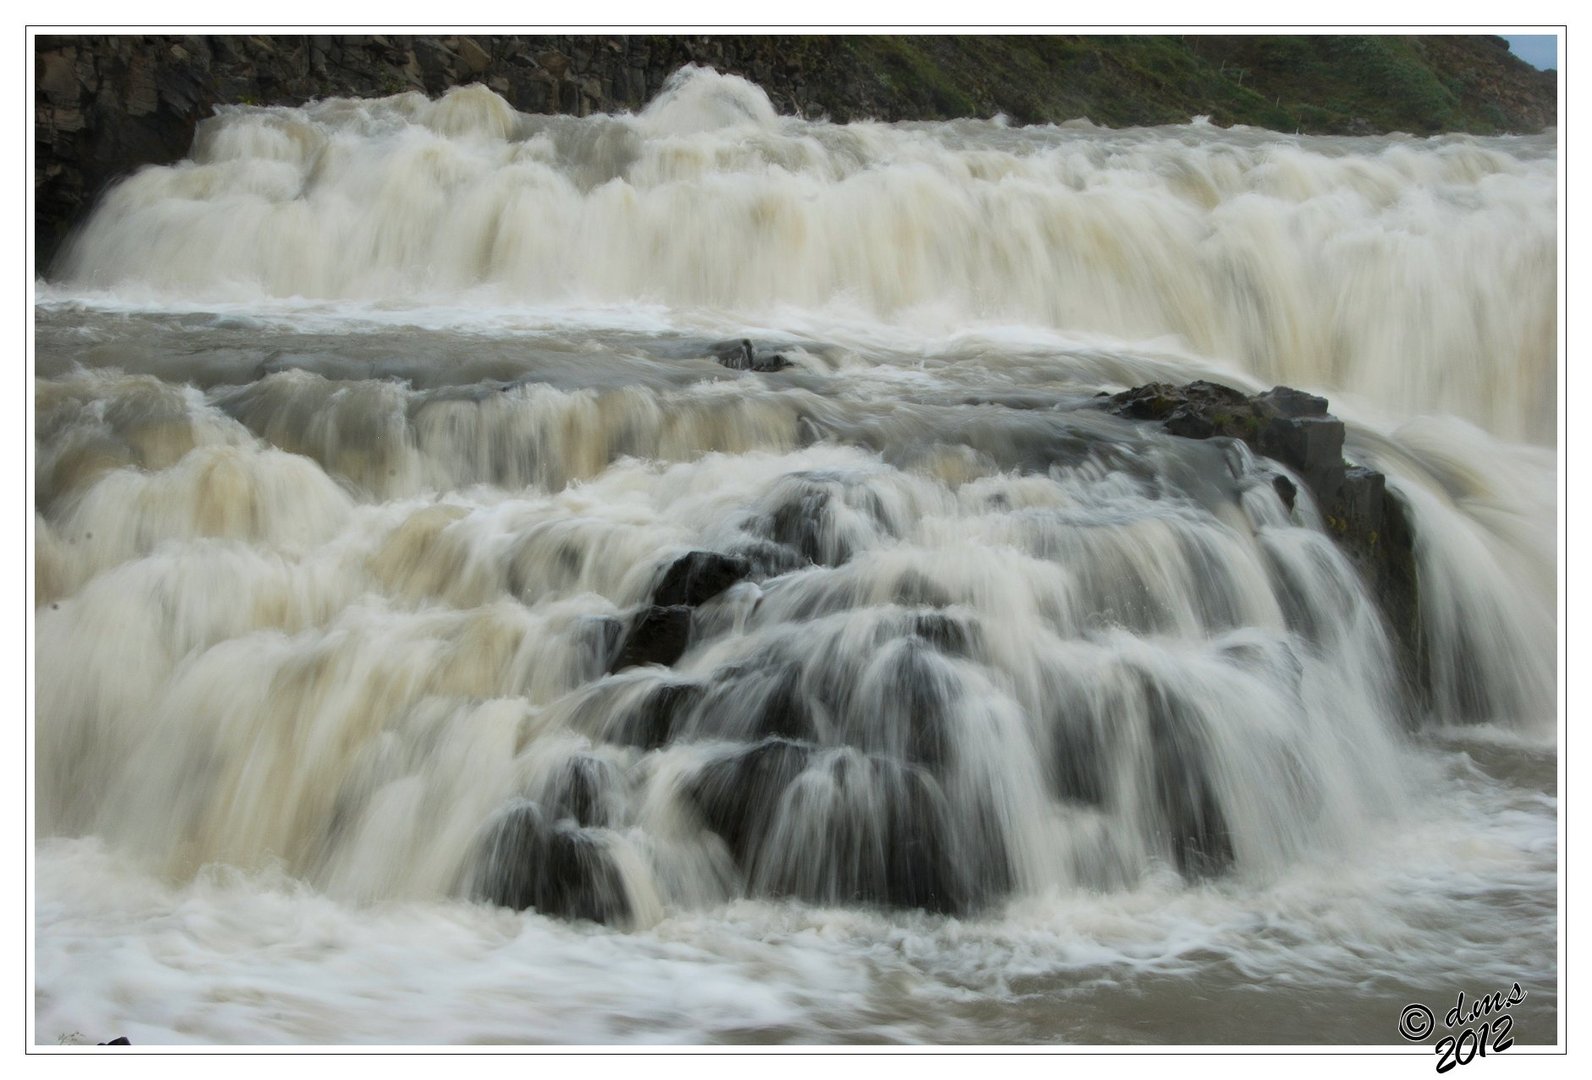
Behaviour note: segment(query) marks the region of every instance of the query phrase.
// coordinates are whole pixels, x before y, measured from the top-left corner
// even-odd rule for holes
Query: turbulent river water
[[[484,88],[282,108],[226,107],[200,127],[189,161],[139,172],[109,192],[37,293],[35,316],[36,1039],[173,1043],[1396,1043],[1400,1008],[1520,985],[1519,1040],[1552,1044],[1557,1027],[1556,137],[1314,138],[1192,124],[1130,131],[985,122],[838,125],[778,115],[751,83],[689,68],[637,116],[522,116]],[[1099,392],[1204,377],[1252,392],[1282,383],[1325,395],[1347,426],[1346,457],[1385,472],[1414,526],[1428,693],[1401,688],[1388,626],[1305,490],[1290,508],[1273,482],[1284,468],[1228,440],[1184,440],[1096,408]],[[662,664],[635,650],[649,618],[686,640]],[[714,353],[745,338],[760,368],[727,368]]]

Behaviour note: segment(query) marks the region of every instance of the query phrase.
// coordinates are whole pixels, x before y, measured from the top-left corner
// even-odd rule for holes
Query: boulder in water
[[[967,912],[974,898],[1010,887],[1003,847],[995,845],[996,865],[988,865],[991,850],[963,853],[975,862],[964,875],[950,840],[953,820],[938,786],[929,772],[897,761],[849,750],[827,750],[773,737],[710,763],[689,780],[684,794],[708,828],[724,840],[754,895],[793,896],[815,903],[869,903],[947,913]]]
[[[943,611],[921,611],[912,613],[907,619],[906,628],[910,634],[925,641],[946,655],[965,657],[972,655],[978,641],[978,624],[974,621],[947,614]]]
[[[1331,497],[1341,484],[1344,470],[1343,451],[1345,432],[1342,422],[1330,416],[1306,416],[1302,417],[1274,417],[1262,427],[1257,439],[1250,440],[1257,450],[1287,466],[1302,477],[1320,497]]]
[[[1143,676],[1143,684],[1148,716],[1150,766],[1159,817],[1178,872],[1191,879],[1210,877],[1228,870],[1235,859],[1229,826],[1217,800],[1207,759],[1210,752],[1198,712],[1148,675]]]
[[[631,907],[620,876],[600,833],[574,825],[571,821],[549,822],[539,804],[522,799],[503,812],[490,828],[481,848],[474,889],[476,898],[517,910],[533,909],[544,914],[607,923],[621,922],[630,916]]]
[[[625,641],[609,670],[615,672],[637,665],[650,664],[673,665],[684,653],[689,644],[691,624],[691,608],[683,605],[665,606],[653,606],[643,609],[633,620]]]
[[[706,551],[692,551],[676,560],[666,569],[653,594],[652,602],[655,606],[666,607],[681,605],[695,607],[711,599],[750,575],[752,567],[748,559]]]
[[[703,684],[684,682],[666,682],[658,685],[648,692],[637,705],[613,718],[602,733],[604,739],[615,744],[631,746],[646,751],[662,747],[671,741],[682,720],[705,695]]]
[[[1287,418],[1316,417],[1327,417],[1329,404],[1327,399],[1285,386],[1278,386],[1252,399],[1255,405],[1270,410],[1275,416]]]
[[[690,732],[693,737],[742,740],[755,740],[773,737],[793,741],[818,740],[812,700],[803,685],[801,664],[771,649],[755,655],[745,661],[716,670],[712,686],[695,715]]]
[[[590,754],[573,755],[550,779],[543,802],[555,823],[567,820],[582,828],[613,828],[619,823],[619,794],[624,787],[620,771],[613,763]]]
[[[1431,672],[1422,651],[1413,535],[1409,517],[1400,497],[1386,489],[1385,477],[1371,469],[1348,466],[1343,457],[1345,432],[1342,422],[1329,414],[1327,399],[1283,386],[1252,396],[1215,383],[1199,381],[1183,386],[1151,383],[1096,400],[1097,405],[1126,418],[1160,421],[1171,434],[1194,438],[1228,437],[1242,440],[1256,452],[1288,467],[1306,483],[1327,523],[1328,530],[1358,569],[1393,632],[1406,694],[1415,713],[1429,692]],[[1282,502],[1292,511],[1297,491],[1292,481],[1280,476],[1273,483]]]
[[[625,636],[625,627],[622,621],[614,617],[605,615],[584,617],[578,620],[574,630],[579,646],[578,652],[582,678],[595,678],[610,670],[610,665],[616,660],[620,646]]]
[[[788,366],[788,362],[783,355],[758,351],[749,339],[717,344],[712,347],[712,355],[723,366],[733,370],[752,371],[762,373],[777,372]]]
[[[737,864],[745,868],[769,831],[785,788],[805,770],[814,748],[782,738],[769,738],[707,765],[692,778],[685,790],[686,801],[698,811],[707,827],[724,840]]]

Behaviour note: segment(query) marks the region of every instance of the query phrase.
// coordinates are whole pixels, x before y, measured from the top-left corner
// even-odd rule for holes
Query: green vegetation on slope
[[[839,120],[869,114],[885,119],[1004,114],[1021,123],[1085,118],[1108,127],[1186,122],[1192,115],[1206,115],[1219,125],[1239,124],[1310,133],[1436,132],[1460,130],[1479,134],[1534,131],[1556,123],[1556,74],[1534,70],[1508,53],[1502,39],[1480,36],[1253,35],[976,37],[911,35],[813,39],[791,44],[816,62],[804,65],[808,90]]]

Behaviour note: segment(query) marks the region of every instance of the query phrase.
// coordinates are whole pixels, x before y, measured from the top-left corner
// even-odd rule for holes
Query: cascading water
[[[484,88],[290,108],[227,108],[200,127],[190,161],[140,172],[109,192],[37,304],[35,506],[38,1033],[128,1034],[136,1042],[787,1041],[1392,1042],[1400,1005],[1522,981],[1532,996],[1516,1022],[1527,1041],[1553,1041],[1556,1018],[1555,138],[1319,139],[1193,125],[1132,131],[974,123],[840,125],[783,117],[746,81],[688,68],[640,116],[527,117]],[[1094,408],[1098,391],[1201,377],[1256,390],[1282,381],[1326,394],[1348,425],[1348,457],[1383,471],[1413,522],[1425,686],[1410,694],[1384,614],[1307,492],[1285,501],[1281,465],[1228,440],[1185,440]],[[745,337],[781,370],[727,370],[714,343]],[[1239,994],[1251,1024],[1189,1004]]]

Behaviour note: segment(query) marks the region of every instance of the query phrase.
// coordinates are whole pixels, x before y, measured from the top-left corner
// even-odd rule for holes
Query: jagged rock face
[[[695,607],[718,595],[735,583],[747,577],[751,571],[750,563],[745,559],[713,552],[694,551],[674,561],[665,572],[654,593],[653,604],[660,606],[684,605]]]
[[[1223,437],[1241,440],[1257,452],[1286,466],[1308,485],[1329,531],[1360,572],[1378,601],[1396,642],[1403,681],[1414,705],[1425,699],[1430,690],[1430,676],[1421,641],[1414,539],[1406,507],[1386,486],[1384,475],[1371,469],[1347,465],[1343,458],[1344,430],[1342,422],[1328,413],[1328,400],[1284,386],[1252,396],[1216,383],[1197,381],[1186,385],[1148,384],[1101,399],[1106,410],[1131,419],[1159,421],[1169,434],[1196,439]],[[1280,499],[1292,510],[1297,492],[1292,480],[1280,475],[1275,482]]]

